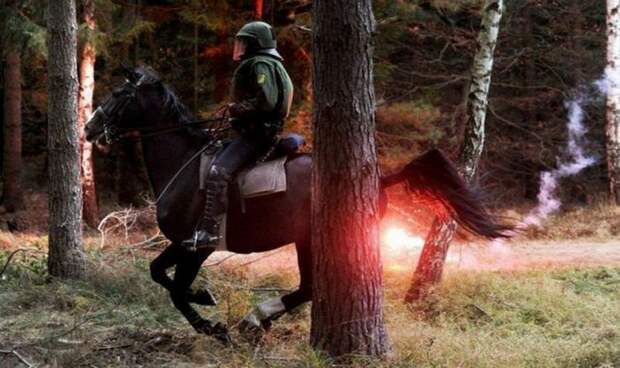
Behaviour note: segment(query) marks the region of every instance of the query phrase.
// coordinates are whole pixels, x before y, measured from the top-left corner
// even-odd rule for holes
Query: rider
[[[275,142],[277,135],[281,131],[285,118],[289,115],[293,93],[293,85],[282,63],[283,59],[276,49],[276,39],[274,29],[265,22],[256,21],[244,25],[236,35],[232,60],[241,61],[234,73],[232,84],[232,95],[233,103],[229,104],[229,111],[231,118],[231,125],[239,135],[218,154],[207,175],[204,214],[192,238],[184,241],[183,245],[189,247],[214,246],[219,242],[220,225],[222,216],[226,211],[227,201],[227,186],[233,174],[244,165],[264,155]]]

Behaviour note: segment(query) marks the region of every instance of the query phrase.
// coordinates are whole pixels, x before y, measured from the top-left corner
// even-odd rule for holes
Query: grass
[[[76,282],[50,281],[45,273],[45,258],[21,255],[12,263],[0,283],[0,350],[16,348],[21,355],[40,366],[63,367],[124,367],[128,366],[165,367],[329,367],[331,362],[308,347],[309,321],[309,305],[278,321],[258,346],[246,344],[233,332],[240,345],[233,349],[224,347],[212,339],[196,335],[172,306],[166,293],[149,279],[148,257],[112,249],[110,251],[88,253],[91,272],[87,280]],[[449,273],[431,301],[413,306],[403,305],[402,299],[410,274],[394,272],[386,273],[386,317],[395,355],[387,361],[370,361],[359,358],[354,365],[372,367],[620,367],[620,268],[604,267],[589,269],[563,269],[510,272]],[[234,326],[254,303],[278,293],[260,291],[255,288],[293,288],[297,275],[291,269],[274,269],[272,273],[258,272],[231,260],[220,266],[203,269],[194,287],[208,282],[220,302],[216,308],[199,308],[204,316]],[[10,354],[0,354],[0,366],[18,366],[18,359]],[[8,251],[0,252],[0,265],[4,264]]]
[[[590,206],[574,207],[562,210],[562,212],[552,216],[546,221],[543,228],[530,227],[525,235],[530,239],[553,240],[560,240],[586,238],[590,239],[603,240],[613,238],[617,239],[620,238],[620,211],[617,207],[611,206],[601,203],[597,203]]]

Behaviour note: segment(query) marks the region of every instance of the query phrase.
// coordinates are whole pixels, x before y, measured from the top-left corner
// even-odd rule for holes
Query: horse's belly
[[[226,247],[228,251],[239,253],[247,253],[267,251],[295,242],[298,238],[299,228],[298,221],[299,209],[287,199],[287,192],[244,200],[243,206],[239,198],[232,198],[228,208],[226,236]]]

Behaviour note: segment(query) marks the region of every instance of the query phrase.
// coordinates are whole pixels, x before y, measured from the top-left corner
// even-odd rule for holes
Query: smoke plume
[[[520,231],[532,226],[541,227],[546,219],[552,214],[560,209],[562,203],[557,192],[558,186],[561,179],[579,174],[583,170],[595,164],[598,158],[586,152],[586,137],[587,129],[584,123],[585,116],[584,107],[592,103],[598,102],[609,93],[620,93],[620,73],[609,68],[602,78],[583,88],[579,88],[575,94],[565,104],[568,111],[567,120],[568,141],[562,157],[558,159],[556,168],[541,173],[539,192],[537,196],[538,202],[537,206],[529,212],[517,226]],[[492,258],[495,266],[516,262],[513,256],[513,252],[504,240],[495,240],[485,249],[484,254],[472,254],[461,256],[460,260],[470,264],[474,262],[487,269],[490,265],[482,263],[480,256],[487,260]]]

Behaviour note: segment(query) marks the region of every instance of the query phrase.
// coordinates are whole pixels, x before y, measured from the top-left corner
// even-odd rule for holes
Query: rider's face
[[[233,54],[233,59],[234,61],[238,61],[242,58],[246,51],[247,46],[246,42],[242,39],[238,38],[235,39]]]

